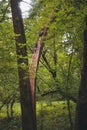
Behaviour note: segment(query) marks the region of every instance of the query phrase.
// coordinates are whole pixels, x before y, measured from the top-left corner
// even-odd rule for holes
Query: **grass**
[[[37,108],[36,106],[37,110],[37,130],[70,130],[70,125],[68,117],[68,113],[67,106],[66,102],[62,101],[49,102],[41,101],[39,102],[37,102]],[[19,103],[16,103],[14,107],[14,118],[11,120],[7,120],[6,115],[6,111],[5,107],[1,112],[0,110],[0,130],[21,130],[21,121],[20,117],[21,113],[20,111],[20,107]],[[71,111],[72,109],[71,113],[74,118],[74,116],[75,107],[74,103],[71,102]]]

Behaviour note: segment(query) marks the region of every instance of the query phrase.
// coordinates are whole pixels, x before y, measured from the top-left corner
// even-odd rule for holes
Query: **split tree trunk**
[[[36,76],[39,62],[42,51],[44,45],[43,40],[44,36],[48,35],[47,34],[47,28],[45,27],[44,26],[42,35],[40,35],[36,44],[33,51],[31,64],[30,65],[30,82],[32,94],[32,101],[34,116],[35,117],[34,119],[36,122],[36,98],[35,100],[36,95],[35,97],[36,91]]]

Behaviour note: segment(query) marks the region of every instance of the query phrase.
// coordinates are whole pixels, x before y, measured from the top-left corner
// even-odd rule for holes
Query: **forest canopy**
[[[24,81],[29,74],[28,78],[32,78],[31,73],[34,73],[31,66],[33,66],[33,69],[35,72],[34,76],[35,80],[35,98],[34,96],[36,102],[44,101],[48,102],[61,101],[66,101],[68,105],[68,111],[70,106],[70,102],[77,104],[79,90],[79,86],[81,86],[82,77],[81,73],[83,69],[85,63],[84,58],[85,57],[84,50],[84,42],[86,40],[84,32],[87,28],[87,19],[86,21],[87,13],[87,4],[86,0],[66,0],[68,1],[62,0],[31,0],[31,2],[20,0],[15,0],[18,4],[18,10],[22,2],[27,4],[25,5],[30,8],[27,9],[27,13],[23,12],[19,14],[21,21],[16,16],[15,20],[13,14],[15,11],[11,12],[13,7],[11,4],[12,0],[11,1],[7,0],[0,0],[0,100],[0,110],[7,106],[11,106],[13,110],[13,105],[20,102],[21,93],[19,88],[20,84],[20,81],[25,84]],[[37,51],[36,49],[41,42],[41,46],[42,45],[38,53],[39,54],[37,62],[33,59]],[[14,115],[13,111],[7,113],[9,117]],[[24,43],[21,39],[21,36],[24,36]],[[32,93],[30,96],[33,101]],[[20,71],[21,72],[21,81],[20,79]],[[21,22],[23,22],[23,26],[21,26]],[[13,24],[16,20],[16,25]],[[31,86],[31,79],[30,82],[29,86]],[[72,128],[72,122],[70,122],[71,126]],[[24,30],[20,29],[23,27]],[[33,65],[35,62],[36,66]],[[13,26],[17,25],[17,27]],[[30,79],[26,80],[27,81]]]

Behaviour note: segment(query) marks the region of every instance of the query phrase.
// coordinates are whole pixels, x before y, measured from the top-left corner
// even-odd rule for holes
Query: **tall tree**
[[[23,20],[21,15],[21,11],[18,5],[18,1],[16,0],[11,0],[11,6],[13,22],[15,37],[16,50],[17,56],[18,71],[19,79],[20,95],[21,103],[22,119],[22,129],[25,130],[36,130],[36,122],[34,120],[33,106],[32,101],[32,96],[30,84],[29,80],[29,76],[28,61],[27,53],[26,42],[25,34],[24,29]]]
[[[76,112],[76,118],[75,122],[76,120],[75,125],[75,130],[86,130],[87,128],[87,14],[86,16],[86,20],[85,18],[86,26],[86,27],[84,31],[84,46],[83,50],[84,48],[83,53],[83,67],[81,77],[81,81],[79,91],[78,100]]]

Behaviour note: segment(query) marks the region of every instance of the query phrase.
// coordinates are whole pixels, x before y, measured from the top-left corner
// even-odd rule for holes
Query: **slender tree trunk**
[[[6,104],[7,110],[7,117],[9,120],[10,116],[9,112],[10,114],[9,109],[9,103]]]
[[[25,35],[23,22],[20,9],[18,5],[18,4],[17,0],[11,0],[11,6],[13,22],[14,32],[16,36],[15,37],[16,48],[17,58],[18,70],[19,80],[20,94],[21,104],[22,120],[22,129],[25,130],[36,130],[36,123],[34,119],[33,107],[32,102],[32,96],[30,84],[29,77],[28,60],[27,54],[26,41]]]
[[[86,20],[86,28],[84,32],[84,46],[83,61],[83,67],[81,77],[81,82],[79,90],[78,100],[76,112],[75,128],[74,130],[87,130],[87,17]]]
[[[12,100],[10,104],[10,117],[12,118],[14,113],[13,108],[13,107],[15,103],[15,98],[13,99]]]

